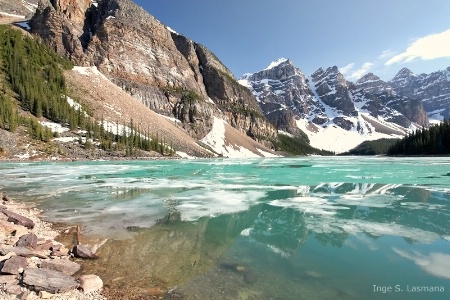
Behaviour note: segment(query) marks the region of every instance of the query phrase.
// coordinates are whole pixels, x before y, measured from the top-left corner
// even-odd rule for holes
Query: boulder
[[[100,290],[103,286],[103,282],[99,276],[95,275],[82,275],[79,279],[80,284],[80,288],[82,289],[84,293],[89,293]]]
[[[11,199],[7,196],[2,194],[1,197],[2,201],[7,202],[11,202]]]
[[[11,224],[9,221],[0,219],[0,230],[8,234],[16,236],[21,236],[27,233],[28,233],[28,229],[25,227],[21,225],[19,225]],[[9,217],[4,216],[7,218]]]
[[[47,240],[41,243],[37,243],[39,244],[35,247],[35,250],[39,250],[37,251],[44,250],[51,250],[54,246],[54,245],[53,241],[49,240]]]
[[[10,285],[15,284],[17,284],[19,281],[16,275],[4,275],[0,276],[0,284]]]
[[[47,269],[41,268],[43,269],[28,269],[24,271],[23,278],[23,283],[33,289],[37,291],[45,291],[51,293],[64,293],[77,288],[78,284],[75,279],[61,272],[53,270]]]
[[[75,256],[75,257],[89,259],[93,259],[98,257],[90,251],[92,250],[88,249],[85,245],[78,245],[73,248],[73,252]]]
[[[5,287],[5,291],[10,294],[14,295],[18,295],[22,293],[21,286],[17,284],[13,284],[9,285],[6,285]]]
[[[16,246],[21,247],[25,247],[35,249],[37,246],[37,241],[38,239],[36,235],[32,233],[30,233],[21,236],[15,245]]]
[[[27,268],[28,264],[27,259],[23,257],[18,256],[14,256],[7,260],[6,260],[1,270],[1,272],[8,274],[13,274],[13,275],[21,273],[20,271],[22,271]]]
[[[45,251],[34,251],[25,247],[11,247],[5,246],[1,248],[0,249],[0,255],[6,255],[11,252],[13,252],[18,256],[26,257],[30,257],[34,256],[45,259],[49,257],[43,252]]]
[[[39,294],[39,298],[42,299],[50,299],[54,297],[55,295],[51,293],[44,291],[40,291]]]
[[[80,270],[81,266],[77,263],[74,262],[67,259],[55,259],[51,260],[46,260],[41,263],[40,267],[43,268],[59,271],[67,275],[72,275],[78,271]]]
[[[0,211],[8,217],[8,221],[17,224],[24,226],[30,229],[33,229],[35,225],[33,221],[30,219],[13,212],[8,210],[3,207],[0,207]]]

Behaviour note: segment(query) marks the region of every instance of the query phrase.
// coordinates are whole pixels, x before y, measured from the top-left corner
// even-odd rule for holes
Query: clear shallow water
[[[84,233],[111,238],[100,250],[101,259],[87,266],[87,271],[100,273],[109,286],[144,294],[153,286],[173,289],[190,299],[450,299],[450,158],[355,158],[351,157],[325,158],[222,160],[55,163],[1,163],[0,168],[0,188],[15,198],[38,203],[49,220],[84,225]]]

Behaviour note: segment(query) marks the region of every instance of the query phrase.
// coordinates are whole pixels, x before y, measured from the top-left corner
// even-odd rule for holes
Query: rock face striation
[[[325,69],[320,68],[310,76],[306,76],[288,59],[280,59],[270,64],[265,70],[250,74],[244,74],[239,82],[250,89],[267,118],[281,130],[295,135],[301,129],[310,136],[331,126],[349,132],[357,132],[364,139],[373,139],[376,132],[388,136],[400,136],[417,127],[429,125],[429,118],[436,119],[448,118],[450,110],[450,68],[444,71],[436,72],[429,75],[424,74],[417,76],[407,69],[401,70],[392,81],[386,82],[372,73],[367,74],[355,82],[348,82],[336,66]]]
[[[238,84],[231,72],[205,47],[173,31],[130,0],[41,0],[35,14],[30,23],[31,31],[59,53],[71,59],[77,64],[87,66],[95,66],[113,82],[125,90],[152,110],[164,115],[174,117],[182,121],[183,127],[193,136],[200,139],[210,131],[214,116],[221,118],[242,132],[265,144],[276,138],[276,129],[265,118],[253,95],[246,89]]]

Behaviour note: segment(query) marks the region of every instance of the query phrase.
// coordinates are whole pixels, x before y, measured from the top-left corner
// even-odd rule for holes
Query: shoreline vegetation
[[[41,212],[34,204],[26,204],[12,200],[0,191],[0,298],[5,300],[14,299],[32,300],[37,299],[54,299],[67,300],[71,299],[86,300],[103,300],[107,299],[102,294],[103,282],[99,276],[92,274],[82,274],[82,264],[88,260],[96,257],[87,246],[80,244],[80,231],[79,227],[54,224],[42,220],[40,216]],[[75,246],[57,241],[62,235],[73,236]]]

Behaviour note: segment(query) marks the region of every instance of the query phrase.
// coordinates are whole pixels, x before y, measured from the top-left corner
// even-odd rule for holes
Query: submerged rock
[[[75,256],[75,257],[89,259],[93,259],[98,258],[93,252],[84,245],[78,245],[74,247],[73,252]]]
[[[244,280],[246,283],[251,284],[255,283],[258,279],[258,275],[254,272],[253,271],[249,271],[244,274]]]
[[[80,286],[84,293],[90,293],[99,290],[103,287],[103,282],[99,276],[95,275],[83,275],[79,278],[80,284]]]

